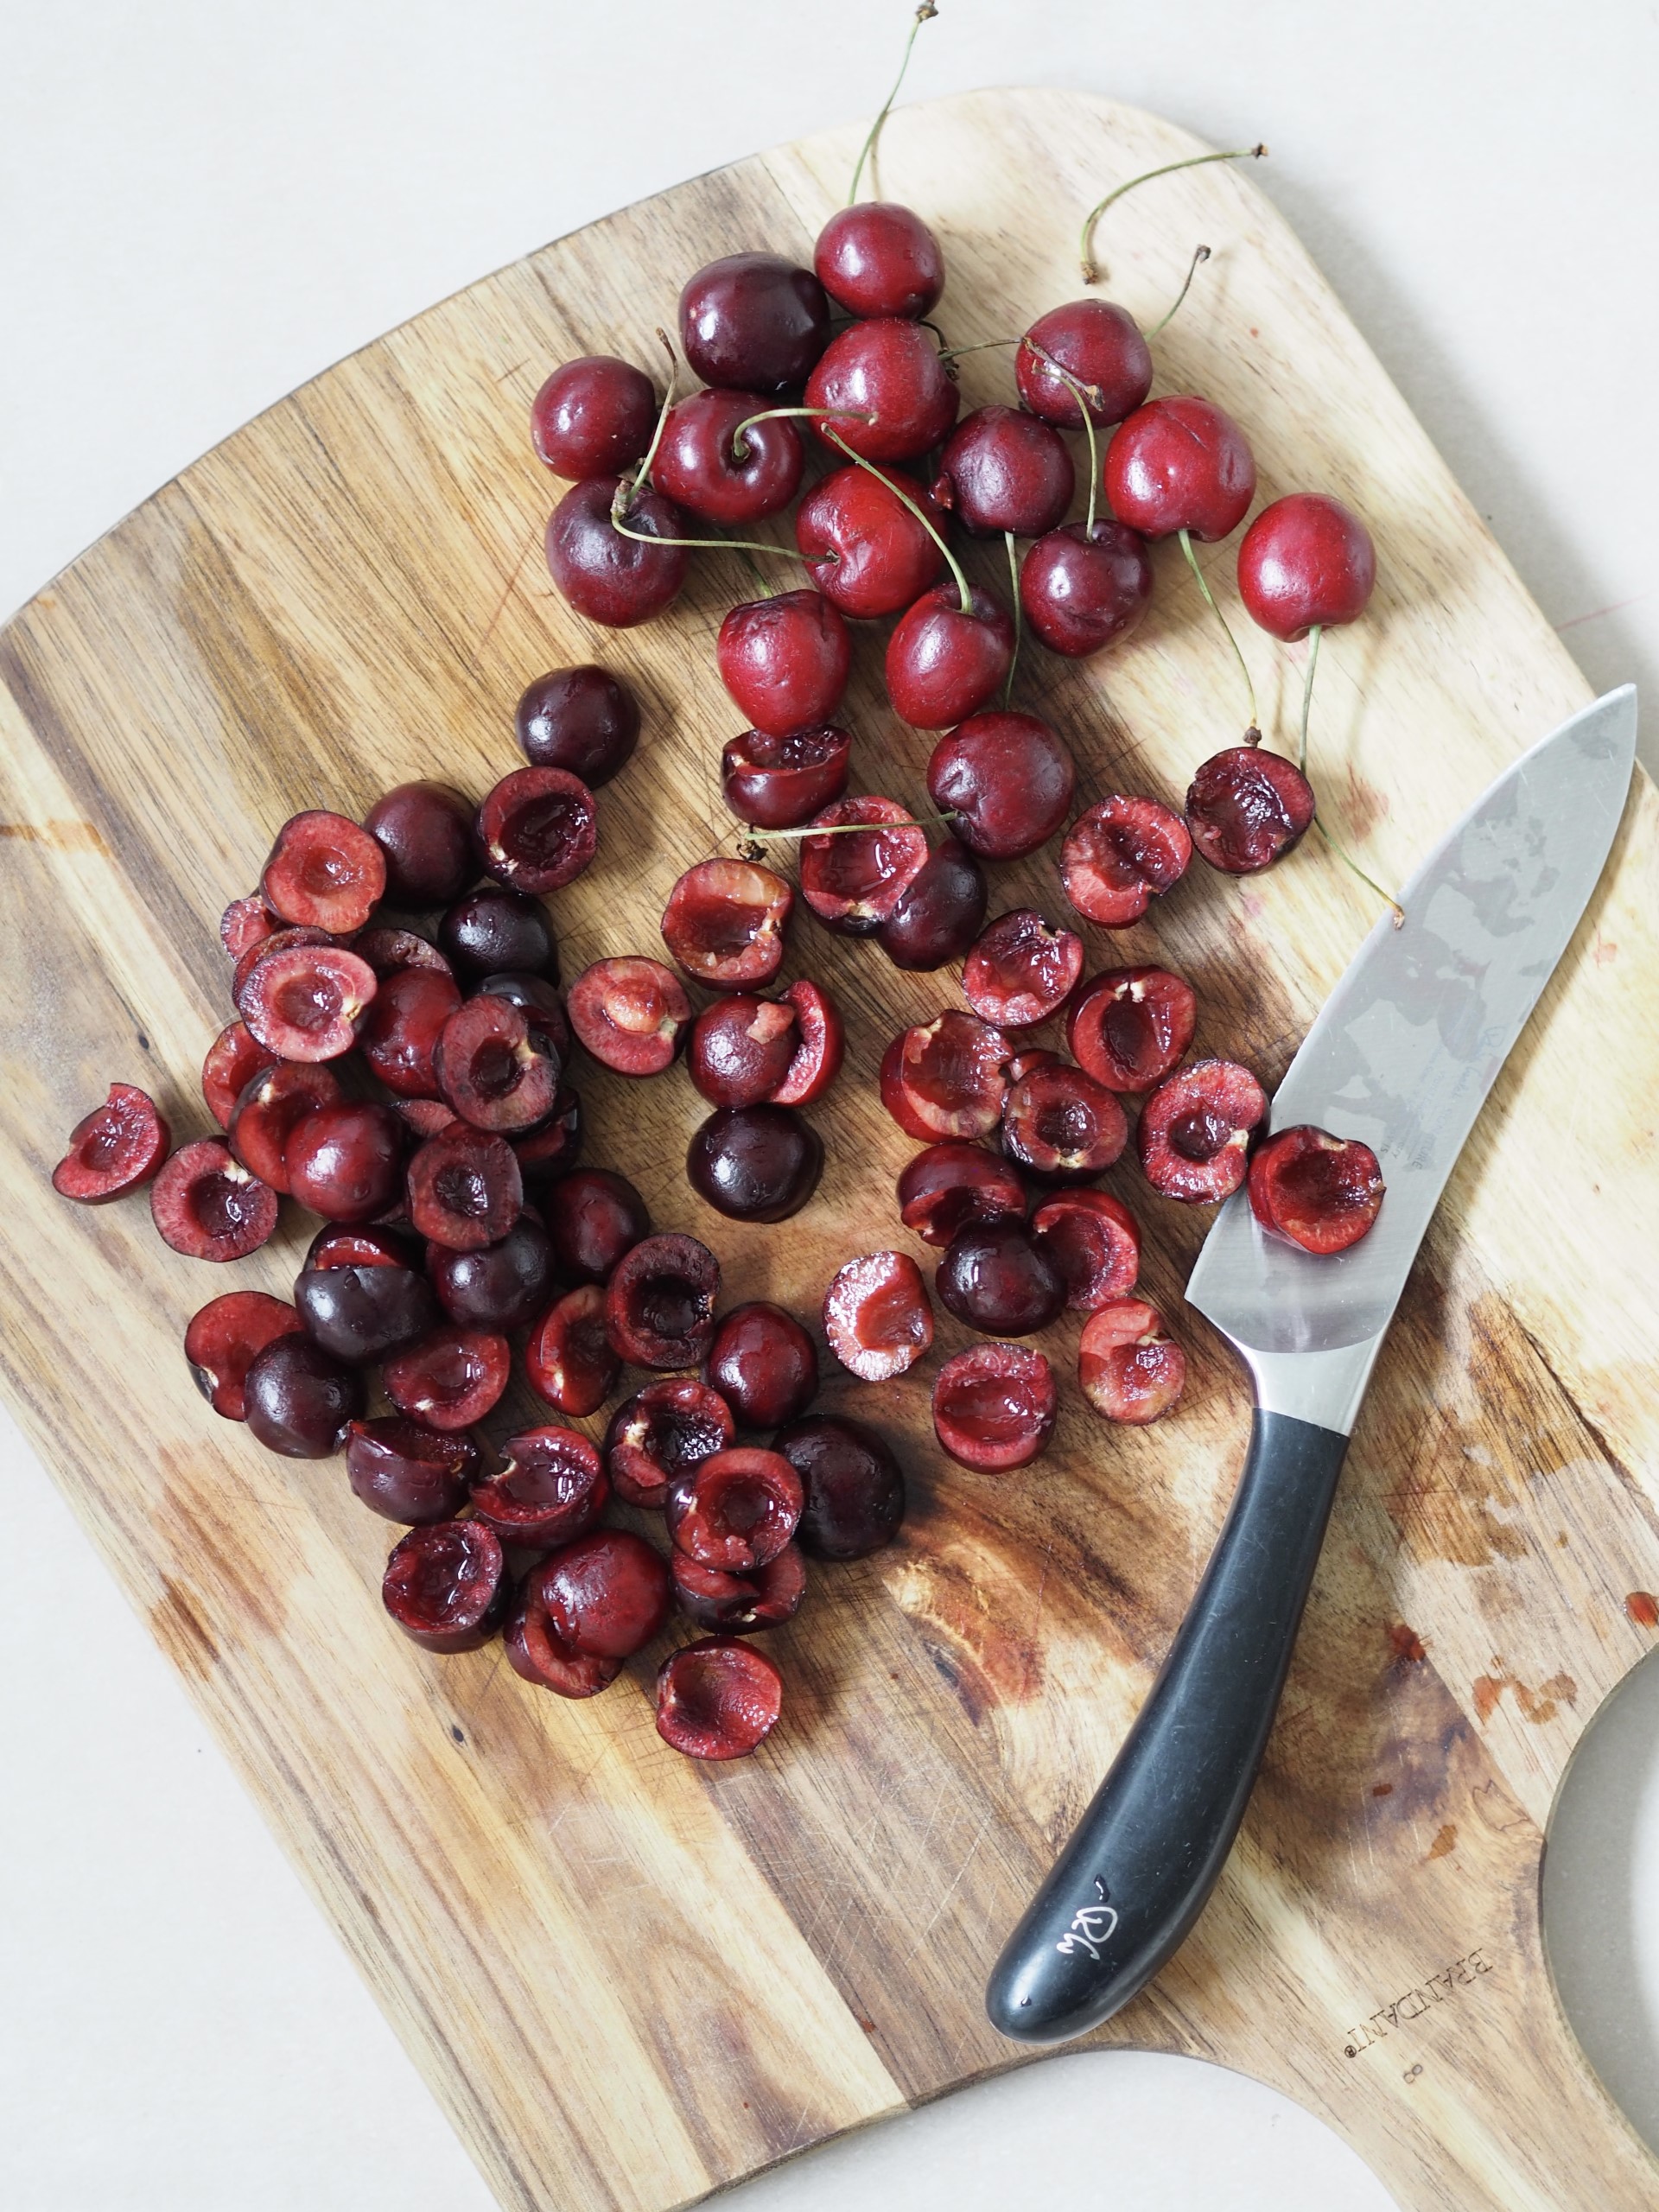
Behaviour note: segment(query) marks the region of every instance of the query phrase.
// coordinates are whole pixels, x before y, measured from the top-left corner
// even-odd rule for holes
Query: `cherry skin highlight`
[[[804,446],[795,423],[787,419],[752,420],[768,410],[768,397],[756,393],[706,389],[678,402],[671,410],[652,470],[654,480],[673,502],[704,522],[726,526],[746,525],[788,507],[798,489],[804,466]]]
[[[526,1213],[498,1243],[472,1252],[459,1253],[440,1245],[428,1247],[427,1269],[443,1313],[459,1325],[501,1335],[527,1325],[543,1310],[551,1292],[555,1272],[551,1243],[545,1230]]]
[[[168,1125],[148,1095],[135,1086],[111,1083],[105,1102],[73,1127],[65,1157],[53,1172],[53,1185],[59,1194],[83,1204],[105,1204],[144,1185],[161,1171],[171,1141]]]
[[[494,1475],[473,1485],[471,1501],[474,1516],[495,1532],[504,1544],[525,1550],[545,1549],[573,1541],[595,1527],[608,1502],[610,1487],[598,1448],[583,1434],[563,1426],[543,1426],[512,1434],[502,1445],[503,1462]]]
[[[850,664],[850,639],[841,614],[830,601],[817,591],[804,588],[733,607],[722,621],[716,642],[716,659],[721,681],[738,708],[755,728],[776,737],[831,720],[844,694]]]
[[[1070,452],[1057,430],[1032,415],[995,404],[976,410],[959,423],[944,445],[933,494],[974,535],[1039,537],[1060,524],[1071,504],[1076,476]]]
[[[1236,423],[1217,406],[1198,397],[1174,396],[1147,402],[1128,416],[1112,435],[1104,466],[1104,486],[1115,518],[1148,537],[1162,537],[1185,530],[1199,543],[1226,537],[1243,518],[1255,489],[1255,466],[1249,442]]]
[[[880,929],[928,861],[927,837],[906,808],[884,797],[871,795],[837,801],[817,817],[813,828],[840,832],[858,825],[869,825],[869,836],[839,834],[804,837],[800,845],[799,877],[801,893],[817,918],[844,934],[869,935]]]
[[[1249,1192],[1252,1212],[1263,1227],[1318,1256],[1346,1251],[1370,1231],[1383,1202],[1384,1186],[1376,1153],[1358,1140],[1339,1138],[1315,1126],[1299,1125],[1274,1133],[1261,1145],[1249,1167]]]
[[[669,1571],[660,1554],[640,1536],[623,1529],[604,1528],[577,1539],[554,1554],[543,1567],[539,1586],[553,1627],[568,1644],[598,1659],[627,1658],[652,1640],[665,1624],[673,1598]]]
[[[534,679],[520,696],[514,715],[518,741],[530,765],[562,769],[579,778],[591,791],[603,785],[625,766],[635,750],[640,727],[639,706],[628,687],[608,671],[590,664],[553,670]]]
[[[931,1245],[947,1247],[960,1229],[971,1223],[1024,1216],[1027,1192],[1018,1173],[1007,1160],[976,1144],[960,1141],[945,1141],[931,1145],[914,1156],[898,1178],[897,1192],[902,1222]]]
[[[1007,679],[1014,652],[1014,626],[993,594],[976,587],[969,589],[969,609],[964,613],[955,582],[947,582],[925,593],[901,618],[888,640],[883,671],[890,702],[902,719],[918,729],[944,729],[963,722],[984,708]]]
[[[757,1105],[771,1098],[787,1076],[800,1039],[795,1012],[790,1005],[745,995],[734,995],[718,999],[699,1014],[692,1028],[686,1061],[693,1084],[702,1096],[718,1107],[741,1107]]]
[[[630,1181],[612,1171],[589,1167],[564,1175],[548,1193],[544,1201],[547,1228],[557,1269],[564,1277],[578,1282],[605,1282],[626,1254],[651,1233],[651,1217],[644,1198]]]
[[[1127,311],[1108,302],[1087,298],[1050,309],[1034,321],[1014,353],[1014,378],[1023,404],[1035,416],[1061,430],[1080,430],[1084,426],[1083,408],[1068,377],[1083,388],[1090,419],[1097,429],[1121,422],[1146,401],[1153,378],[1153,360],[1144,335]]]
[[[284,1165],[291,1193],[300,1203],[334,1222],[369,1222],[394,1205],[401,1187],[407,1140],[404,1125],[389,1106],[369,1103],[342,1101],[321,1106],[298,1122],[284,1149]]]
[[[378,800],[365,818],[364,827],[381,847],[385,866],[385,896],[392,901],[416,909],[448,904],[461,894],[476,873],[471,833],[474,810],[461,793],[442,782],[418,780],[397,785]]]
[[[288,1194],[290,1187],[286,1162],[287,1147],[304,1117],[341,1098],[340,1083],[329,1067],[313,1065],[292,1065],[277,1060],[260,1071],[247,1083],[232,1108],[228,1130],[229,1146],[242,1166],[279,1194]]]
[[[1254,622],[1274,636],[1290,643],[1303,639],[1313,626],[1336,626],[1356,620],[1368,605],[1376,582],[1376,547],[1363,521],[1339,501],[1325,495],[1301,493],[1283,497],[1262,511],[1247,531],[1239,548],[1238,580],[1241,597]]]
[[[498,973],[546,975],[557,979],[558,962],[548,913],[540,900],[522,892],[493,884],[477,889],[450,906],[439,924],[439,944],[458,977],[470,983]]]
[[[1138,625],[1150,602],[1154,578],[1145,541],[1137,532],[1109,518],[1097,518],[1094,524],[1064,524],[1039,537],[1027,553],[1020,572],[1020,606],[1032,631],[1046,648],[1066,658],[1086,658],[1127,637]]]
[[[361,1372],[331,1356],[304,1334],[286,1332],[273,1338],[254,1356],[243,1382],[246,1422],[250,1431],[264,1447],[283,1457],[315,1459],[331,1456],[339,1449],[349,1423],[363,1414],[365,1392]]]
[[[544,542],[550,578],[568,603],[580,614],[606,627],[626,628],[651,620],[671,604],[683,585],[688,561],[684,546],[674,542],[643,543],[613,526],[613,505],[622,479],[607,475],[577,483],[563,497],[549,521]],[[624,519],[629,529],[652,541],[676,541],[690,536],[684,514],[662,494],[649,488],[628,493]]]
[[[366,1063],[385,1087],[401,1097],[432,1098],[440,1090],[435,1055],[446,1024],[462,1006],[461,991],[449,976],[420,967],[396,971],[383,981],[359,1031],[358,1040]]]
[[[763,1103],[745,1108],[722,1108],[711,1114],[693,1135],[687,1154],[687,1175],[692,1185],[709,1205],[728,1218],[772,1224],[791,1217],[806,1205],[817,1187],[823,1164],[823,1145],[816,1132],[791,1107]]]
[[[969,1221],[957,1232],[938,1264],[934,1284],[941,1303],[959,1319],[986,1334],[1021,1338],[1046,1326],[1058,1318],[1067,1302],[1065,1279],[1052,1258],[1038,1245],[1024,1221],[1010,1216],[990,1220]]]
[[[540,388],[531,407],[531,442],[538,459],[555,474],[573,480],[613,476],[643,458],[650,444],[658,413],[658,397],[650,379],[633,365],[612,356],[586,356],[554,370]]]
[[[257,1291],[237,1291],[213,1299],[193,1316],[184,1336],[184,1353],[197,1388],[219,1415],[238,1422],[245,1419],[245,1384],[248,1370],[257,1353],[279,1337],[300,1332],[303,1325],[293,1305]]]
[[[796,512],[797,547],[813,567],[818,590],[847,617],[870,619],[900,613],[935,582],[946,564],[940,545],[905,500],[944,521],[928,491],[918,481],[891,469],[879,473],[851,464],[831,474],[809,492]]]
[[[372,1511],[396,1522],[414,1526],[454,1519],[467,1503],[470,1478],[479,1465],[478,1447],[465,1433],[442,1433],[399,1414],[350,1421],[346,1431],[346,1469],[353,1494]]]
[[[829,302],[816,276],[773,254],[747,251],[710,262],[688,279],[680,296],[678,315],[682,348],[690,369],[706,385],[766,396],[799,388],[806,381],[830,339]]]
[[[708,1382],[719,1391],[746,1428],[777,1428],[803,1415],[817,1393],[818,1363],[811,1337],[791,1315],[768,1301],[752,1301],[732,1309],[718,1322],[710,1346],[705,1371]]]
[[[915,321],[900,318],[881,318],[854,324],[830,342],[806,384],[805,404],[830,411],[813,423],[817,436],[840,457],[842,448],[879,464],[916,459],[943,442],[956,422],[959,404],[957,387],[947,373],[934,340]]]
[[[1139,1230],[1128,1209],[1109,1193],[1090,1189],[1073,1189],[1056,1193],[1034,1210],[1029,1225],[1033,1242],[1058,1270],[1065,1281],[1067,1307],[1089,1313],[1132,1290],[1139,1272],[1141,1245]]]
[[[795,899],[787,881],[768,868],[742,861],[713,860],[697,864],[679,878],[671,892],[660,924],[664,942],[682,969],[699,982],[721,989],[756,987],[772,981],[783,960],[785,932]]]
[[[829,297],[855,317],[918,319],[930,315],[944,293],[945,277],[944,260],[936,235],[914,211],[899,203],[865,200],[839,210],[823,225],[814,250],[814,269]]]
[[[397,1544],[389,1558],[381,1591],[385,1609],[404,1633],[423,1649],[444,1656],[478,1649],[489,1641],[507,1614],[512,1592],[501,1545],[494,1533],[475,1520],[451,1521],[416,1528]]]
[[[928,791],[937,806],[955,815],[954,833],[974,851],[988,859],[1009,860],[1034,851],[1058,830],[1071,805],[1076,770],[1070,750],[1048,724],[1035,715],[1004,709],[975,714],[939,741],[928,764]]]

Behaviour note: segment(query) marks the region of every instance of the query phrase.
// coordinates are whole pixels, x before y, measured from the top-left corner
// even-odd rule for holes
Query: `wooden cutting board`
[[[178,1347],[190,1311],[232,1283],[286,1289],[303,1230],[226,1276],[170,1255],[139,1202],[79,1212],[48,1190],[61,1135],[117,1077],[155,1089],[182,1135],[205,1131],[196,1070],[226,1007],[219,911],[252,884],[276,824],[306,805],[359,812],[391,781],[430,773],[480,791],[513,764],[512,703],[541,668],[597,654],[639,687],[648,726],[633,766],[604,792],[599,863],[554,902],[568,975],[600,953],[652,950],[668,885],[729,834],[715,765],[734,720],[712,668],[714,629],[754,581],[735,558],[707,556],[669,620],[615,637],[589,631],[550,595],[538,548],[551,487],[527,452],[526,404],[551,364],[606,348],[651,365],[683,274],[718,253],[764,245],[800,257],[842,190],[859,134],[851,128],[741,163],[613,216],[471,288],[319,378],[190,468],[62,574],[0,637],[3,918],[3,1385],[27,1429],[287,1846],[505,2206],[662,2212],[826,2136],[1022,2060],[982,2016],[986,1968],[1120,1740],[1190,1596],[1234,1486],[1247,1421],[1240,1376],[1179,1291],[1208,1217],[1153,1198],[1127,1166],[1111,1177],[1148,1230],[1147,1285],[1191,1347],[1192,1382],[1179,1416],[1145,1433],[1108,1429],[1071,1392],[1049,1456],[1013,1478],[977,1478],[941,1460],[920,1376],[877,1389],[833,1374],[825,1397],[891,1433],[912,1478],[902,1540],[873,1561],[814,1573],[808,1606],[770,1642],[789,1684],[785,1721],[753,1761],[702,1771],[655,1738],[644,1657],[607,1697],[572,1707],[524,1687],[492,1651],[442,1662],[415,1653],[385,1621],[376,1589],[391,1531],[352,1501],[339,1465],[272,1459],[196,1399]],[[1641,1011],[1659,959],[1654,791],[1640,779],[1611,867],[1453,1180],[1405,1300],[1361,1423],[1263,1779],[1218,1894],[1175,1964],[1096,2040],[1193,2054],[1250,2072],[1325,2117],[1409,2209],[1652,2205],[1659,2173],[1592,2077],[1554,2005],[1537,1923],[1541,1836],[1561,1768],[1599,1703],[1653,1642],[1659,1573],[1655,1040]],[[1160,389],[1211,393],[1249,427],[1267,497],[1312,486],[1349,499],[1376,531],[1382,581],[1366,620],[1325,643],[1314,737],[1323,809],[1375,875],[1395,882],[1504,763],[1586,699],[1587,688],[1306,257],[1246,174],[1217,165],[1166,180],[1115,209],[1099,238],[1111,296],[1154,318],[1201,239],[1214,255],[1157,351]],[[1110,184],[1193,149],[1170,124],[1077,94],[979,92],[904,111],[889,130],[881,186],[938,226],[952,273],[940,321],[956,343],[1012,331],[1077,290],[1077,214]],[[644,1085],[583,1070],[594,1158],[637,1179],[659,1224],[702,1234],[724,1254],[731,1297],[774,1296],[805,1315],[849,1252],[906,1238],[890,1197],[908,1145],[874,1102],[873,1069],[893,1031],[954,1001],[956,976],[912,977],[801,920],[789,970],[821,976],[849,1011],[850,1065],[815,1117],[830,1152],[821,1195],[786,1227],[742,1231],[707,1214],[679,1166],[699,1106],[682,1071]],[[1090,941],[1091,965],[1161,957],[1198,984],[1201,1047],[1248,1058],[1271,1084],[1374,916],[1368,895],[1312,841],[1276,873],[1242,885],[1198,868],[1141,929]],[[1116,787],[1179,798],[1195,764],[1239,731],[1236,674],[1172,546],[1162,547],[1153,613],[1127,649],[1084,667],[1028,652],[1019,688],[1074,744],[1085,803]],[[922,804],[928,741],[895,723],[880,693],[878,636],[863,635],[850,698],[858,784]],[[1303,661],[1243,626],[1270,740],[1290,738]],[[997,874],[995,906],[1058,903],[1052,851]],[[1010,396],[1006,353],[963,362],[966,402]],[[1234,547],[1204,556],[1225,602]]]

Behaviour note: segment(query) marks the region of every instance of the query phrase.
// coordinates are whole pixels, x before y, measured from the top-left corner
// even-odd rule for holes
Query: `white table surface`
[[[604,212],[758,148],[873,109],[909,16],[904,1],[683,0],[0,0],[0,611],[14,606],[175,471],[322,366],[484,272]],[[1659,205],[1659,8],[1640,0],[1334,9],[1316,0],[1182,0],[1108,11],[1095,0],[949,0],[919,42],[912,96],[1003,81],[1084,86],[1164,112],[1222,145],[1267,138],[1274,156],[1253,173],[1289,215],[1589,676],[1604,685],[1659,670],[1653,209]],[[8,1560],[0,1637],[9,1721],[0,1832],[0,2196],[9,2212],[486,2211],[488,2195],[347,1962],[32,1453],[0,1415]],[[1323,2126],[1255,2083],[1181,2061],[1127,2054],[1065,2056],[810,2158],[738,2193],[741,2212],[812,2212],[863,2198],[912,2208],[1385,2212],[1387,2195]],[[1606,2080],[1659,2143],[1659,1677],[1647,1667],[1614,1701],[1580,1757],[1551,1837],[1546,1922],[1569,2011]]]

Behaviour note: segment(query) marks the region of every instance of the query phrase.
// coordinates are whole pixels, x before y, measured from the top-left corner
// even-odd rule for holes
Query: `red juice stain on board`
[[[1426,1648],[1415,1631],[1404,1623],[1395,1623],[1389,1626],[1388,1634],[1395,1662],[1402,1665],[1419,1662],[1426,1658]]]
[[[1633,1591],[1625,1597],[1624,1605],[1627,1616],[1633,1624],[1642,1628],[1650,1630],[1659,1627],[1659,1598],[1645,1591]]]

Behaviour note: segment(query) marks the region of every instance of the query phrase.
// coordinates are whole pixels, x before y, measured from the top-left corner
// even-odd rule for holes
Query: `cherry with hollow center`
[[[989,1135],[1000,1122],[1007,1090],[1009,1049],[1003,1033],[969,1014],[949,1008],[929,1023],[914,1026],[893,1039],[880,1063],[879,1083],[882,1103],[906,1133],[925,1143],[944,1138],[973,1138]]]
[[[370,832],[340,815],[315,809],[290,817],[278,832],[262,874],[261,893],[266,905],[284,921],[344,937],[365,926],[387,888],[386,854]]]
[[[1187,1203],[1212,1204],[1230,1196],[1244,1182],[1250,1136],[1267,1114],[1267,1096],[1252,1073],[1238,1065],[1217,1058],[1192,1063],[1164,1080],[1144,1102],[1135,1138],[1141,1163],[1149,1182],[1165,1195]]]
[[[481,994],[459,1006],[445,1020],[434,1052],[433,1065],[440,1094],[464,1120],[477,1128],[505,1135],[524,1132],[539,1123],[553,1109],[559,1084],[560,1062],[543,1033],[532,1034],[530,1020],[521,1007],[500,995]]]
[[[1001,916],[977,939],[963,965],[963,992],[974,1013],[989,1026],[1007,1028],[1034,1026],[1051,1017],[1065,1001],[1081,975],[1084,956],[1083,942],[1074,932],[1056,927],[1033,908],[1019,908]]]
[[[53,1185],[60,1195],[89,1205],[106,1203],[141,1186],[161,1171],[171,1142],[169,1126],[147,1093],[133,1085],[111,1083],[105,1101],[72,1129],[66,1154],[53,1171]]]
[[[800,1107],[813,1102],[830,1089],[840,1070],[844,1052],[844,1027],[838,1007],[826,989],[810,979],[801,978],[788,986],[782,997],[794,1014],[798,1040],[786,1074],[772,1095],[772,1104]]]
[[[1264,871],[1295,848],[1316,817],[1316,803],[1312,787],[1294,762],[1260,746],[1247,745],[1224,750],[1200,765],[1186,795],[1185,818],[1193,847],[1210,865],[1226,874],[1246,874]]]
[[[541,385],[531,405],[531,442],[538,459],[555,474],[575,481],[614,475],[640,460],[650,447],[658,414],[658,397],[650,379],[634,365],[613,356],[585,356],[557,367]]]
[[[596,1526],[609,1500],[610,1486],[598,1448],[582,1433],[561,1426],[542,1426],[510,1435],[502,1444],[502,1462],[493,1476],[474,1484],[470,1497],[474,1516],[496,1533],[504,1543],[523,1550],[545,1549],[570,1543]]]
[[[1090,1189],[1071,1189],[1054,1193],[1032,1213],[1028,1228],[1035,1243],[1057,1268],[1065,1281],[1067,1307],[1088,1313],[1133,1289],[1140,1268],[1141,1243],[1138,1227],[1128,1209],[1109,1193]]]
[[[819,278],[773,253],[744,252],[721,257],[701,268],[686,282],[679,298],[678,321],[682,348],[690,369],[706,385],[772,396],[804,385],[829,343],[830,327],[828,299]]]
[[[1384,1185],[1376,1154],[1359,1140],[1339,1138],[1313,1125],[1297,1125],[1275,1132],[1263,1141],[1250,1161],[1248,1181],[1251,1211],[1264,1228],[1319,1257],[1345,1251],[1371,1231],[1383,1202]]]
[[[783,1550],[793,1535],[804,1506],[804,1486],[791,1463],[773,1450],[730,1446],[689,1466],[671,1485],[665,1506],[668,1531],[676,1547],[704,1566],[741,1575],[766,1566]]]
[[[1154,899],[1166,891],[1185,874],[1193,842],[1185,820],[1153,799],[1114,794],[1090,808],[1074,823],[1062,847],[1060,872],[1067,898],[1078,913],[1106,928],[1125,928],[1143,917]]]
[[[1144,1426],[1160,1419],[1179,1401],[1185,1386],[1186,1363],[1181,1346],[1170,1338],[1161,1314],[1145,1301],[1127,1298],[1109,1301],[1089,1317],[1079,1342],[1078,1370],[1080,1387],[1091,1407],[1107,1419],[1123,1425]]]
[[[276,1225],[280,1202],[276,1192],[241,1165],[225,1141],[202,1139],[174,1151],[151,1182],[149,1194],[152,1217],[164,1242],[184,1255],[219,1263],[245,1257],[268,1242]]]
[[[931,1345],[933,1332],[931,1309],[925,1284],[915,1261],[906,1254],[887,1250],[859,1255],[839,1268],[826,1291],[823,1311],[823,1327],[830,1349],[843,1366],[865,1381],[887,1381],[906,1371]]]
[[[1030,1464],[1046,1449],[1058,1414],[1058,1393],[1050,1363],[1041,1353],[1018,1344],[998,1342],[969,1348],[944,1363],[934,1382],[931,1407],[935,1433],[943,1449],[960,1464],[979,1471],[1003,1473]]]
[[[749,861],[718,859],[699,863],[677,880],[664,908],[661,925],[664,941],[682,969],[699,982],[724,989],[758,986],[772,980],[783,959],[785,933],[793,905],[793,893],[786,880],[770,869]]]
[[[679,1233],[649,1236],[631,1249],[613,1271],[605,1293],[605,1319],[609,1339],[619,1356],[643,1367],[665,1370],[697,1367],[705,1357],[713,1335],[715,1305],[720,1285],[720,1265],[713,1252],[697,1239]]]
[[[245,1379],[255,1357],[277,1338],[300,1332],[304,1326],[294,1306],[263,1293],[237,1290],[212,1300],[193,1316],[184,1336],[184,1353],[197,1389],[217,1414],[239,1422],[245,1419]]]
[[[597,814],[592,793],[580,779],[558,767],[528,766],[511,772],[491,790],[480,807],[475,830],[486,868],[497,880],[524,894],[540,895],[569,882],[590,865],[597,850]]]
[[[412,1529],[390,1554],[382,1586],[383,1604],[399,1628],[423,1649],[445,1656],[478,1649],[491,1639],[507,1615],[512,1592],[502,1548],[495,1533],[476,1520],[452,1520]]]
[[[1070,452],[1057,430],[1033,415],[997,404],[976,409],[957,424],[944,445],[932,492],[937,501],[952,512],[973,535],[1039,537],[1062,523],[1075,489],[1075,472]]]
[[[671,1653],[659,1669],[655,1688],[658,1734],[673,1748],[700,1761],[719,1762],[750,1755],[769,1734],[781,1712],[782,1681],[774,1664],[736,1637],[721,1636],[707,1638]]]
[[[384,1365],[381,1380],[396,1409],[439,1431],[468,1428],[489,1414],[502,1397],[511,1376],[511,1349],[505,1338],[494,1332],[478,1330],[445,1322],[393,1352]]]
[[[665,1505],[670,1485],[695,1465],[731,1446],[736,1434],[733,1410],[721,1390],[690,1377],[677,1376],[654,1381],[617,1409],[607,1427],[604,1446],[607,1472],[619,1497],[629,1503],[650,1510]]]
[[[618,1072],[641,1077],[658,1073],[675,1058],[690,1020],[690,1003],[678,978],[661,963],[644,957],[625,957],[598,961],[582,972],[572,984],[567,1000],[567,1013],[574,1034],[593,1058]]]
[[[842,797],[849,778],[850,741],[847,730],[830,723],[776,734],[752,729],[728,741],[721,755],[721,790],[727,804],[739,819],[761,830],[799,827]]]
[[[1098,1082],[1116,1093],[1148,1091],[1173,1071],[1190,1045],[1196,1021],[1196,995],[1185,979],[1149,964],[1108,971],[1092,979],[1073,1001],[1067,1017],[1067,1046],[1082,1067]]]
[[[669,1563],[680,1611],[699,1625],[731,1636],[743,1636],[793,1618],[804,1595],[806,1584],[804,1561],[798,1546],[791,1542],[764,1566],[744,1576],[702,1565],[676,1548]]]
[[[523,1205],[523,1184],[518,1160],[511,1146],[500,1136],[457,1121],[418,1147],[410,1159],[405,1175],[405,1200],[410,1223],[420,1236],[449,1249],[471,1252],[501,1241],[517,1222]]]
[[[979,1145],[958,1140],[947,1140],[930,1146],[914,1156],[898,1177],[897,1193],[902,1222],[931,1245],[946,1247],[959,1230],[969,1223],[1024,1216],[1027,1192],[1017,1172],[1005,1159]]]
[[[928,861],[926,835],[903,805],[877,794],[839,800],[819,814],[800,846],[799,879],[802,895],[817,918],[844,934],[869,935],[880,929]]]
[[[538,1324],[525,1350],[525,1373],[531,1386],[550,1406],[579,1419],[596,1412],[614,1387],[620,1368],[620,1356],[612,1344],[607,1322],[606,1291],[598,1282],[583,1283],[554,1301]]]
[[[257,1041],[283,1061],[316,1063],[339,1058],[353,1047],[358,1025],[374,1001],[378,982],[369,964],[350,950],[334,944],[283,944],[276,937],[262,948],[235,996],[236,1008]]]

